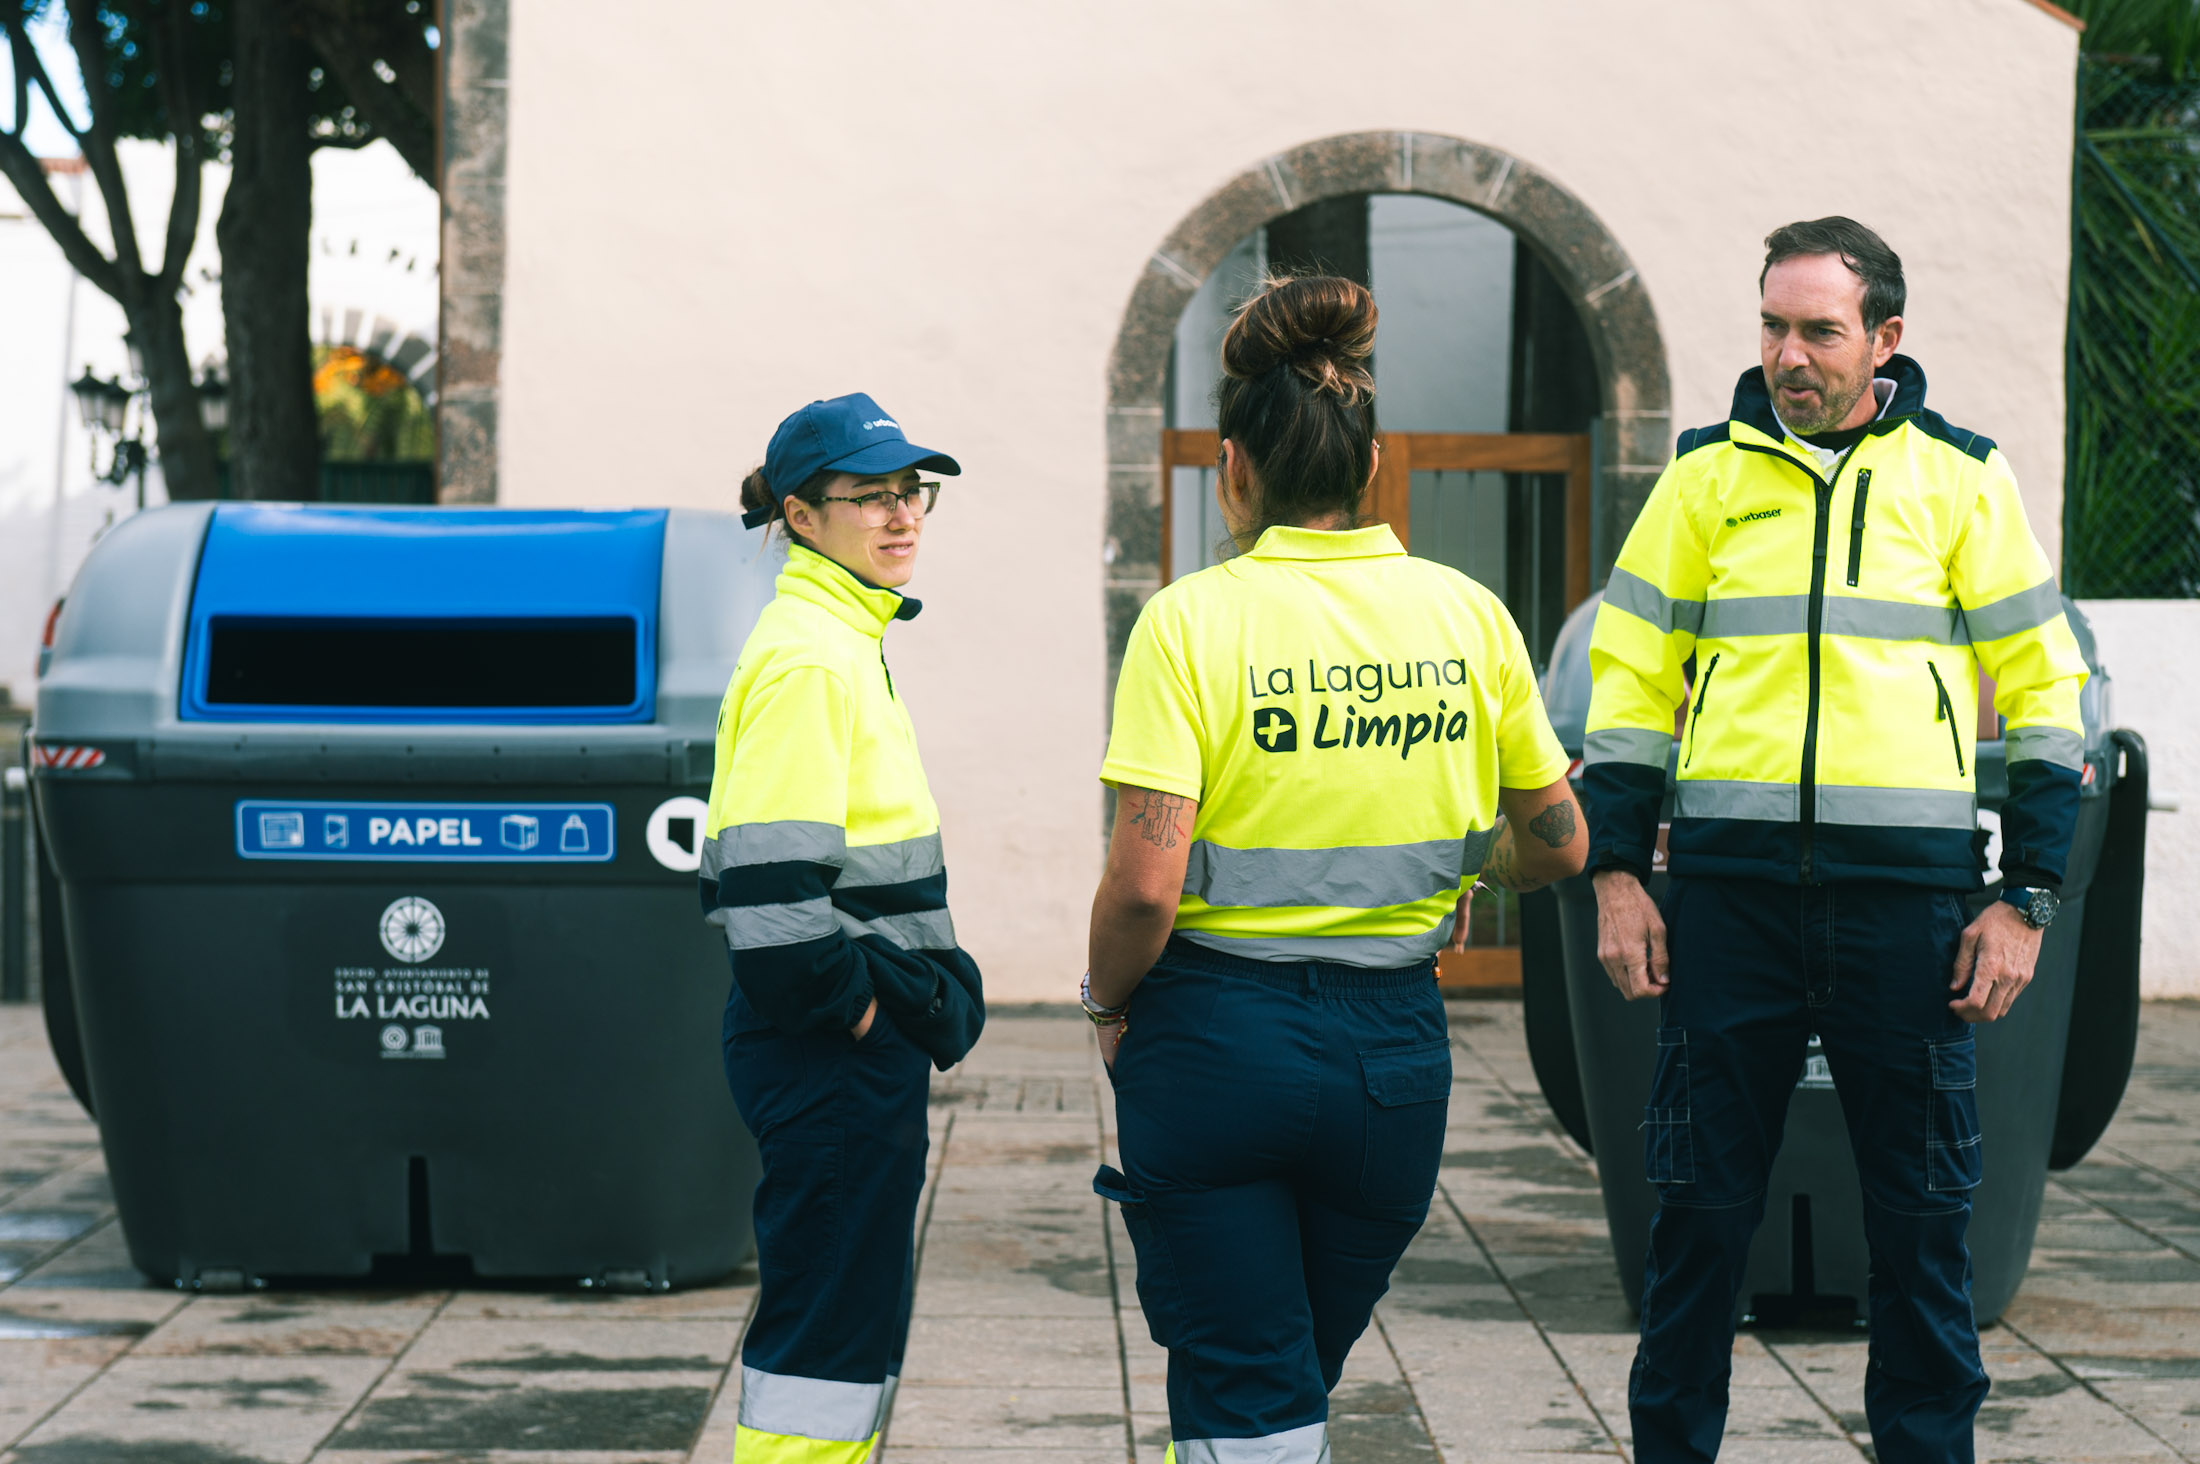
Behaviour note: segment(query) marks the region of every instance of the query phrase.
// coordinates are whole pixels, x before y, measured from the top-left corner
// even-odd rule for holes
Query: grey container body
[[[2082,614],[2064,602],[2093,673],[2082,697],[2089,775],[2058,918],[2046,934],[2033,981],[2009,1016],[1978,1028],[1978,1096],[1986,1159],[1969,1230],[1975,1311],[1982,1322],[1997,1318],[2019,1287],[2029,1263],[2062,1096],[2074,997],[2084,976],[2096,988],[2116,987],[2135,1006],[2137,956],[2088,972],[2083,965],[2088,894],[2100,862],[2121,756],[2104,724],[2110,691]],[[1587,875],[1555,886],[1555,919],[1526,923],[1522,975],[1538,1075],[1557,1114],[1596,1157],[1616,1264],[1629,1306],[1639,1308],[1648,1233],[1658,1196],[1645,1177],[1640,1126],[1655,1062],[1659,1003],[1622,1001],[1598,962],[1595,894]],[[1847,1297],[1862,1307],[1869,1275],[1858,1176],[1837,1094],[1811,1063],[1792,1099],[1766,1199],[1765,1217],[1749,1256],[1737,1309]],[[1592,687],[1586,647],[1599,596],[1575,610],[1555,647],[1545,686],[1546,704],[1562,744],[1579,757]],[[1993,740],[1977,745],[1980,810],[1995,813],[2006,790],[2003,746]],[[2119,1095],[2132,1058],[2128,1045],[2120,1052],[2080,1053],[2080,1060],[2122,1064],[2112,1089]],[[1648,889],[1662,901],[1668,878],[1658,871]],[[1971,899],[1974,912],[1991,900],[1997,885]],[[1553,1052],[1553,1043],[1570,1037],[1571,1052]]]
[[[707,798],[717,706],[743,641],[771,593],[778,560],[731,516],[672,510],[662,542],[654,719],[625,725],[386,725],[184,721],[177,714],[186,625],[211,505],[176,505],[130,519],[101,542],[73,584],[37,704],[36,747],[98,749],[98,766],[33,768],[40,841],[58,882],[66,958],[60,999],[72,1002],[81,1051],[58,1055],[82,1077],[99,1121],[131,1260],[148,1275],[183,1285],[233,1285],[276,1276],[364,1276],[383,1258],[465,1258],[476,1274],[659,1288],[722,1276],[751,1252],[750,1204],[760,1165],[724,1084],[719,1034],[728,973],[722,938],[699,918],[695,876],[650,852],[649,822],[667,800]],[[259,862],[240,857],[238,800],[610,805],[615,856],[597,864]],[[404,898],[431,903],[445,932],[431,969],[451,1020],[441,1061],[387,1061],[378,1018],[340,1017],[343,995],[427,971],[396,967],[378,936],[383,915]]]

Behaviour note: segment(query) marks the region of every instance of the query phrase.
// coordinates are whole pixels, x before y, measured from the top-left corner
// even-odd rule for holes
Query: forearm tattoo
[[[1182,836],[1177,817],[1190,804],[1190,800],[1180,796],[1148,790],[1135,797],[1129,821],[1138,831],[1139,837],[1161,849],[1171,849],[1177,846]]]
[[[1563,848],[1572,842],[1576,834],[1576,817],[1574,808],[1570,800],[1552,804],[1531,818],[1528,825],[1529,829],[1549,847],[1554,849]]]
[[[1496,837],[1484,864],[1481,877],[1488,883],[1520,893],[1541,888],[1550,881],[1524,875],[1520,867],[1515,830],[1510,821],[1500,816]]]

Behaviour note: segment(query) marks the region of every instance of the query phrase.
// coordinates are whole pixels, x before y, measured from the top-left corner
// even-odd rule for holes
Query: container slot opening
[[[275,620],[222,617],[211,623],[205,701],[213,706],[309,708],[625,708],[637,700],[637,625],[627,618],[535,619],[520,621]]]

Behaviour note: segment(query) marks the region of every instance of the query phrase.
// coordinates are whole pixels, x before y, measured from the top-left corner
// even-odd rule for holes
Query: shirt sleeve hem
[[[1543,765],[1525,781],[1516,781],[1501,774],[1498,785],[1502,788],[1517,791],[1531,791],[1547,787],[1564,777],[1571,767],[1573,760],[1562,752],[1551,762]]]
[[[1135,767],[1110,761],[1104,764],[1100,774],[1101,781],[1112,786],[1128,786],[1145,788],[1198,801],[1204,791],[1196,779],[1189,780],[1173,774]]]

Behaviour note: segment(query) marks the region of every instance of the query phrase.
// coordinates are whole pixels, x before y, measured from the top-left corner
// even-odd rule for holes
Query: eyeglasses
[[[856,506],[866,527],[879,528],[888,524],[898,508],[906,508],[917,519],[925,518],[935,506],[942,485],[938,482],[916,482],[901,490],[884,490],[853,497],[827,497],[823,501],[848,503]]]

